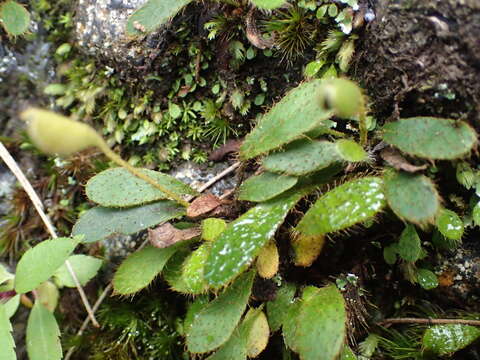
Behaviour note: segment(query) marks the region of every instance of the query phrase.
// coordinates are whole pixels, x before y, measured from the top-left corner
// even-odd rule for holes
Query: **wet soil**
[[[470,123],[478,127],[479,115],[480,82],[478,80],[480,73],[480,2],[473,0],[435,0],[431,1],[417,0],[406,1],[396,0],[377,0],[376,5],[376,19],[367,26],[360,42],[352,72],[354,76],[366,88],[376,114],[409,116],[428,115],[468,119]]]

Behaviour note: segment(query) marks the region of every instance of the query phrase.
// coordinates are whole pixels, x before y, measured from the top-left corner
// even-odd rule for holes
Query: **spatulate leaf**
[[[18,293],[25,293],[34,289],[43,282],[49,279],[55,272],[68,258],[78,243],[77,239],[65,238],[55,238],[57,239],[47,240],[42,242],[30,249],[22,256],[17,266],[15,281],[15,291]]]
[[[383,129],[384,132],[383,137],[384,141],[397,147],[402,151],[412,155],[430,159],[453,159],[461,157],[469,153],[477,141],[477,135],[473,129],[465,122],[448,119],[429,117],[415,117],[411,118],[401,119],[398,121],[386,124]]]
[[[135,176],[123,168],[116,168],[106,170],[98,174],[89,180],[86,186],[86,194],[90,200],[104,207],[128,207],[140,205],[168,198],[163,192],[141,179]],[[167,189],[180,196],[187,195],[197,196],[198,193],[182,182],[168,175],[156,171],[145,169],[138,169],[148,176]]]
[[[237,280],[215,299],[207,305],[201,309],[195,317],[191,326],[187,331],[186,345],[191,353],[203,353],[211,351],[217,348],[223,344],[229,339],[238,323],[246,307],[250,295],[255,273],[251,271],[241,275]]]
[[[261,202],[269,200],[291,188],[297,183],[298,179],[295,177],[265,172],[260,175],[251,177],[242,183],[239,189],[239,194],[238,199],[241,200],[256,202]]]
[[[40,303],[36,302],[33,307],[28,320],[26,336],[27,350],[30,360],[60,360],[62,357],[62,350],[60,340],[60,331],[54,315]]]
[[[158,202],[131,208],[119,209],[100,207],[96,207],[89,210],[81,216],[72,229],[72,235],[84,234],[83,242],[89,243],[101,240],[116,234],[130,235],[181,216],[185,215],[185,209],[181,207],[173,201],[163,200]]]

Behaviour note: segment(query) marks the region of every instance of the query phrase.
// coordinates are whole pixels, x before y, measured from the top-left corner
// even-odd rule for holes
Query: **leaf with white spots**
[[[212,248],[205,267],[205,279],[212,287],[219,287],[228,283],[249,266],[268,241],[273,238],[277,229],[283,222],[290,209],[308,192],[304,190],[293,189],[267,202],[259,204],[230,224],[227,228],[213,244]]]
[[[476,340],[480,337],[480,328],[472,326],[457,324],[449,324],[445,325],[439,325],[428,328],[425,332],[422,342],[424,350],[427,354],[433,354],[442,356],[451,354],[466,347]]]
[[[462,219],[453,211],[446,209],[442,209],[436,219],[436,224],[437,228],[446,238],[457,241],[461,240],[464,230],[464,225]]]
[[[328,192],[319,198],[315,204],[310,208],[297,226],[297,230],[306,235],[320,235],[345,229],[358,223],[361,223],[371,218],[381,211],[386,204],[385,196],[383,192],[383,182],[381,178],[377,177],[366,177],[350,181]]]

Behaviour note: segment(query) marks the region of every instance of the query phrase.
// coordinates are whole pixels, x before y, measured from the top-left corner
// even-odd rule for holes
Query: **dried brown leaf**
[[[193,228],[182,230],[176,228],[169,223],[165,223],[152,230],[153,229],[148,229],[148,239],[152,246],[159,248],[165,248],[170,246],[180,241],[184,241],[189,240],[200,235],[201,231],[199,228]]]
[[[411,173],[413,173],[427,169],[427,165],[425,164],[421,166],[417,166],[409,163],[400,153],[400,152],[390,147],[386,147],[381,151],[380,155],[387,163],[393,167],[398,170],[402,170]]]
[[[195,199],[190,205],[187,209],[187,216],[193,218],[201,216],[206,214],[210,212],[215,209],[222,204],[221,200],[212,194],[204,194]]]
[[[242,143],[242,140],[228,140],[225,144],[221,146],[217,149],[211,152],[208,159],[211,161],[213,161],[217,162],[223,160],[228,154],[233,153],[238,153],[240,147]]]

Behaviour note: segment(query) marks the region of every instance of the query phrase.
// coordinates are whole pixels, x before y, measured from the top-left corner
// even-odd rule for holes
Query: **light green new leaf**
[[[20,302],[20,295],[18,294],[11,298],[5,303],[3,305],[5,308],[6,313],[8,318],[11,318],[16,312],[19,306]]]
[[[227,227],[227,223],[223,219],[213,218],[208,218],[202,221],[202,231],[201,238],[206,241],[213,241],[217,239],[220,235]]]
[[[477,141],[477,135],[473,129],[465,122],[439,118],[427,117],[416,117],[412,118],[408,118],[386,124],[383,129],[384,133],[383,137],[384,141],[397,147],[402,151],[412,155],[430,159],[453,159],[461,157],[469,153]]]
[[[422,253],[421,241],[418,235],[414,226],[410,224],[408,224],[401,234],[398,245],[396,249],[400,257],[406,261],[410,262],[414,262],[418,260]]]
[[[358,162],[365,161],[368,156],[365,150],[357,143],[351,140],[342,139],[335,142],[336,149],[341,158],[346,161],[353,162]]]
[[[193,0],[148,0],[145,4],[134,12],[128,19],[126,30],[127,35],[132,36],[140,36],[154,31],[167,22],[171,18],[175,16],[182,8]]]
[[[377,177],[366,177],[350,181],[328,192],[319,198],[316,202],[307,212],[297,226],[297,230],[306,235],[320,235],[345,229],[355,224],[360,223],[372,218],[386,205],[385,196],[383,192],[383,182],[381,178]]]
[[[115,273],[113,280],[113,284],[115,292],[121,295],[126,295],[133,294],[148,286],[161,271],[170,258],[184,244],[179,243],[165,248],[157,248],[148,246],[130,255],[124,260]]]
[[[8,35],[13,36],[13,37],[25,34],[28,30],[30,23],[30,13],[26,10],[24,6],[15,1],[11,0],[8,0],[0,4],[0,22],[3,26]]]
[[[280,7],[287,1],[285,0],[251,0],[252,3],[256,6],[262,9],[272,10]]]
[[[55,272],[68,258],[78,243],[77,239],[65,238],[56,238],[58,239],[47,240],[40,243],[31,249],[27,250],[20,260],[17,266],[15,281],[15,291],[18,293],[25,293],[34,289],[43,282],[49,279]]]
[[[464,230],[464,225],[462,219],[453,211],[446,209],[442,209],[436,219],[436,225],[439,232],[449,239],[458,241],[461,240]]]
[[[4,305],[0,303],[0,360],[16,360],[15,345],[14,340],[12,334],[12,327]]]
[[[140,205],[168,198],[163,192],[149,184],[143,180],[135,176],[125,169],[120,167],[106,170],[98,174],[89,180],[86,186],[86,195],[92,201],[104,207],[128,207]],[[138,169],[142,172],[170,191],[180,196],[187,195],[195,196],[199,194],[187,185],[171,176],[158,172],[146,169]]]
[[[281,175],[266,172],[256,176],[252,176],[242,183],[239,189],[239,194],[238,199],[241,200],[256,202],[261,202],[269,200],[291,188],[296,184],[298,180],[296,177]]]
[[[213,244],[205,268],[205,280],[212,286],[217,288],[226,284],[247,268],[269,240],[273,238],[277,229],[283,222],[289,211],[308,191],[304,190],[293,189],[267,202],[259,204],[228,225],[227,228]]]
[[[333,360],[337,358],[342,350],[345,342],[347,317],[344,300],[342,295],[335,285],[330,285],[323,288],[317,288],[312,286],[305,288],[302,298],[300,302],[295,303],[296,310],[293,312],[294,318],[287,321],[283,324],[285,342],[293,351],[297,352],[302,360]]]
[[[186,342],[189,351],[193,353],[204,353],[214,350],[223,344],[229,339],[238,323],[247,305],[254,279],[255,273],[251,271],[241,275],[239,278],[214,300],[200,310],[194,318],[192,325],[187,329]]]
[[[33,307],[28,320],[26,334],[27,351],[29,356],[29,360],[60,360],[62,357],[62,349],[60,341],[60,331],[54,315],[40,303],[36,302]]]
[[[439,196],[434,185],[429,178],[422,175],[415,175],[402,172],[391,171],[386,173],[384,178],[385,186],[385,193],[389,206],[398,217],[418,225],[425,225],[433,222],[440,208]]]
[[[185,215],[185,209],[172,201],[164,200],[158,202],[146,205],[131,208],[121,209],[98,207],[89,210],[81,216],[72,229],[72,235],[84,234],[83,242],[88,243],[102,240],[112,235],[118,234],[129,235],[181,216]]]
[[[451,354],[466,347],[476,340],[480,337],[480,328],[478,327],[456,324],[448,324],[446,325],[438,325],[430,327],[425,331],[422,342],[423,348],[425,352],[442,356]]]
[[[271,154],[262,160],[262,164],[265,169],[272,172],[296,176],[304,175],[326,168],[335,163],[342,160],[338,153],[335,144],[327,141],[313,141],[305,139],[300,139],[286,146],[282,151]]]
[[[83,255],[72,255],[68,259],[81,285],[83,286],[96,275],[102,264],[102,260],[91,256]],[[65,264],[64,264],[58,269],[57,269],[53,275],[55,281],[58,286],[63,287],[76,287],[75,283],[72,277]]]
[[[249,159],[268,152],[299,138],[307,132],[319,126],[327,119],[332,116],[332,112],[326,111],[322,108],[319,100],[322,87],[322,80],[314,80],[309,82],[301,84],[290,92],[266,114],[262,118],[257,126],[245,139],[240,149],[240,156],[244,159]]]

